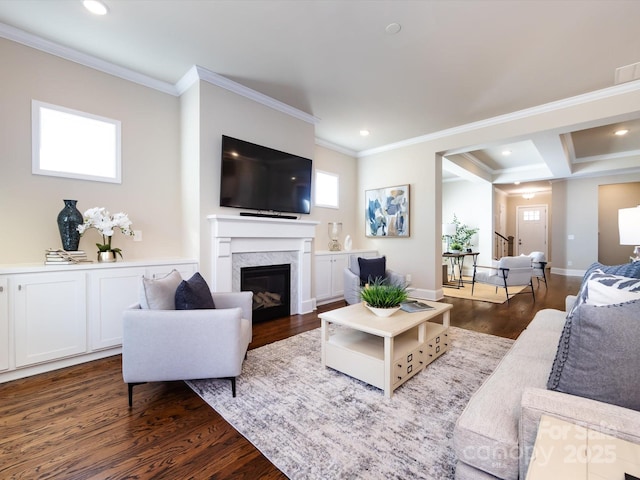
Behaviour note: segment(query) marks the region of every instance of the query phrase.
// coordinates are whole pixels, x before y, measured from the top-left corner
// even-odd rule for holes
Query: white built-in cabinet
[[[344,296],[344,268],[348,267],[349,263],[349,257],[353,255],[365,258],[376,257],[378,252],[374,250],[353,250],[349,251],[331,252],[333,251],[315,251],[315,293],[316,303],[319,305],[342,299]]]
[[[197,271],[197,262],[193,260],[166,260],[149,262],[124,262],[53,266],[49,265],[0,267],[0,382],[7,381],[120,353],[122,341],[122,313],[124,309],[138,302],[142,276],[156,278],[166,275],[174,269],[178,270],[185,279]]]
[[[0,371],[8,370],[9,366],[9,322],[8,299],[8,282],[6,278],[0,278]]]

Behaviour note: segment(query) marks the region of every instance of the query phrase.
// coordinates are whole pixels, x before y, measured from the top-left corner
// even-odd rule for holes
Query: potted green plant
[[[406,285],[389,284],[383,278],[377,278],[371,283],[366,285],[361,289],[360,296],[365,303],[366,307],[378,316],[387,317],[399,310],[401,303],[407,299],[408,294]]]
[[[453,250],[462,251],[464,247],[469,248],[470,246],[471,238],[477,233],[479,229],[475,227],[470,227],[465,224],[461,223],[455,214],[454,214],[452,223],[454,224],[456,229],[455,234],[451,236],[451,243],[450,247],[452,251]]]

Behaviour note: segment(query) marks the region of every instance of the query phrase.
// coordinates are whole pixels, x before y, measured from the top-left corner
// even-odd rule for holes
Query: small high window
[[[317,170],[315,177],[315,205],[320,207],[339,208],[339,176],[336,174]]]
[[[32,173],[37,174],[115,183],[121,183],[121,122],[115,120],[33,100],[32,105]]]

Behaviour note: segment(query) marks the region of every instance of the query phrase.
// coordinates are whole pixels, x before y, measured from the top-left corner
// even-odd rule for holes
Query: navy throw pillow
[[[210,289],[202,276],[197,272],[188,280],[183,280],[177,288],[175,298],[175,306],[176,310],[207,309],[213,309],[215,306]]]
[[[377,258],[363,258],[359,257],[358,260],[360,271],[360,280],[361,286],[372,282],[378,278],[384,279],[386,276],[386,257],[384,256]]]

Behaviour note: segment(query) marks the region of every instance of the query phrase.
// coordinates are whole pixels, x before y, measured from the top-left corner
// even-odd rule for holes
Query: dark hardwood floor
[[[7,479],[216,479],[282,479],[284,475],[182,382],[158,382],[135,387],[133,408],[128,408],[126,387],[121,378],[121,356],[116,356],[0,385],[0,478]],[[548,289],[541,285],[537,288],[535,304],[529,294],[519,294],[508,305],[449,298],[442,300],[453,305],[451,322],[454,326],[515,339],[540,308],[564,308],[564,296],[577,293],[580,278],[550,275]],[[298,315],[256,324],[251,349],[318,327],[321,324],[316,314]],[[321,307],[319,311],[325,311],[342,305],[338,303]]]

